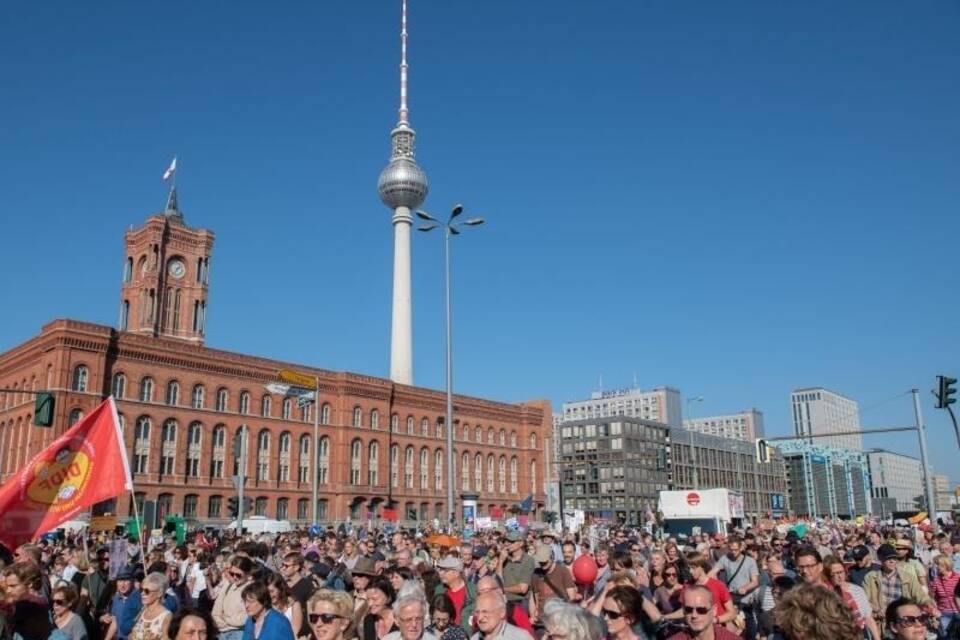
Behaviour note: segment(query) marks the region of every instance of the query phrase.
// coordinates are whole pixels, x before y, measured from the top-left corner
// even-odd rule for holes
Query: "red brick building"
[[[246,495],[252,499],[251,513],[306,523],[310,519],[311,473],[318,473],[320,521],[377,518],[388,499],[393,498],[402,517],[414,511],[418,520],[442,518],[446,512],[445,395],[439,391],[396,384],[387,379],[321,369],[208,348],[203,344],[212,232],[186,226],[176,207],[175,192],[165,213],[149,217],[143,227],[127,232],[119,329],[67,319],[56,320],[43,327],[39,335],[0,355],[0,386],[15,391],[0,394],[0,476],[3,480],[109,394],[116,396],[138,500],[156,500],[158,517],[174,512],[204,522],[227,522],[227,499],[235,494],[231,479],[239,464],[232,449],[242,424],[249,428]],[[509,404],[462,396],[454,396],[455,493],[478,493],[479,516],[512,506],[532,493],[537,513],[544,507],[545,443],[552,427],[549,402]],[[320,377],[320,440],[316,465],[312,464],[313,407],[298,408],[296,400],[267,392],[265,385],[276,380],[279,369],[293,369]],[[18,390],[54,390],[57,417],[51,430],[32,426],[33,397]],[[124,516],[132,511],[132,500],[125,496],[106,508]]]

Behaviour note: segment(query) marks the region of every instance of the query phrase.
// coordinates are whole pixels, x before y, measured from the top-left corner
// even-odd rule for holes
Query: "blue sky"
[[[821,384],[860,400],[865,425],[886,426],[912,422],[909,388],[922,387],[936,469],[960,480],[953,429],[927,393],[937,372],[960,373],[956,250],[960,196],[960,7],[957,3],[845,2],[453,2],[410,0],[411,121],[418,132],[418,158],[432,182],[426,207],[439,216],[458,200],[489,222],[458,237],[454,248],[456,389],[508,401],[546,397],[555,403],[583,397],[598,387],[671,385],[704,398],[697,415],[760,407],[773,434],[789,431],[789,391]],[[338,3],[23,3],[2,8],[0,41],[7,63],[0,68],[0,175],[5,307],[0,317],[0,350],[19,344],[55,316],[113,324],[117,318],[123,230],[162,208],[167,193],[159,177],[174,153],[180,157],[179,190],[187,221],[216,231],[208,325],[210,346],[378,375],[388,372],[392,238],[390,214],[376,196],[376,178],[388,159],[390,130],[396,121],[399,1]],[[440,389],[443,385],[441,237],[416,235],[414,245],[415,382]],[[915,454],[915,436],[869,437],[867,444]]]

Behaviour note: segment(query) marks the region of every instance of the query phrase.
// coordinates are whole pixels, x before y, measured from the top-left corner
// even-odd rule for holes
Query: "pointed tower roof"
[[[167,203],[163,214],[173,222],[179,224],[185,224],[182,212],[179,210],[177,195],[176,186],[172,186],[169,193]]]

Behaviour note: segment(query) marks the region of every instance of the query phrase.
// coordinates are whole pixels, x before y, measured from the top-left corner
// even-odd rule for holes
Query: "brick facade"
[[[150,217],[142,228],[127,232],[119,330],[64,318],[49,323],[33,338],[0,355],[0,387],[14,390],[0,393],[0,480],[5,480],[76,420],[112,393],[117,400],[138,500],[157,500],[157,514],[177,513],[206,522],[227,522],[227,499],[235,494],[231,479],[235,469],[234,442],[242,425],[249,427],[246,495],[253,499],[253,513],[305,523],[310,516],[311,473],[320,472],[320,520],[327,522],[378,517],[389,497],[394,500],[402,519],[413,509],[420,521],[446,514],[445,393],[394,383],[387,379],[320,369],[204,347],[202,320],[194,322],[194,307],[205,307],[213,235],[160,215]],[[479,493],[478,515],[488,515],[495,506],[505,510],[533,493],[536,517],[544,507],[545,448],[552,425],[548,401],[510,404],[463,396],[454,396],[455,492]],[[311,411],[265,389],[281,369],[294,369],[319,377],[321,414],[319,466],[311,465],[313,422]],[[57,400],[53,428],[32,427],[33,397],[17,390],[52,390]],[[143,296],[172,288],[181,286],[181,319],[173,322],[167,299],[154,297],[153,312],[143,310]],[[125,516],[133,509],[129,495],[101,508]],[[170,267],[171,260],[181,261],[184,269]],[[391,478],[391,449],[396,459]]]

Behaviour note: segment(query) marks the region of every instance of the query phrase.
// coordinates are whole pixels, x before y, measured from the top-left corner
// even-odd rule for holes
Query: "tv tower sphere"
[[[426,174],[413,159],[409,157],[394,157],[381,173],[378,182],[378,192],[383,203],[392,210],[402,207],[414,209],[420,206],[424,201],[428,192],[428,184]],[[408,128],[404,133],[409,132],[412,139],[413,130]]]

